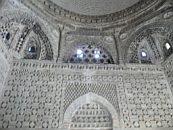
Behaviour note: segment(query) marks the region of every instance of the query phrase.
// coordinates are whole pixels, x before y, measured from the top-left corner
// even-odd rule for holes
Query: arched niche
[[[64,117],[63,127],[67,129],[75,129],[75,127],[72,127],[71,124],[73,124],[73,118],[77,115],[75,115],[81,107],[85,106],[89,104],[96,104],[102,109],[110,115],[109,119],[111,119],[111,127],[100,127],[100,129],[102,129],[106,130],[110,130],[114,128],[118,128],[120,127],[118,114],[117,113],[115,109],[112,104],[111,104],[104,98],[93,93],[89,93],[87,94],[82,96],[77,99],[69,106],[65,112]],[[87,127],[81,127],[80,129],[99,129],[97,126],[89,127],[85,126]],[[79,128],[77,126],[78,130]]]
[[[164,52],[164,45],[165,41],[171,41],[171,35],[173,31],[172,28],[172,24],[168,22],[156,22],[158,23],[153,23],[142,27],[140,28],[134,33],[130,36],[126,43],[127,43],[125,48],[126,48],[124,55],[125,62],[130,63],[141,63],[141,58],[139,54],[138,53],[145,49],[148,55],[147,60],[148,58],[147,63],[150,62],[154,64],[159,63],[165,60],[167,57],[165,59]],[[143,47],[142,49],[141,46],[144,42],[145,41],[144,49]],[[172,44],[172,42],[169,43]]]
[[[11,12],[5,13],[6,12],[1,13],[4,15],[0,15],[0,24],[2,29],[0,31],[0,35],[1,33],[4,35],[1,35],[0,39],[2,39],[4,43],[11,52],[14,53],[13,56],[14,57],[18,59],[24,58],[25,59],[31,59],[48,60],[52,60],[53,58],[53,52],[52,45],[49,39],[51,37],[47,30],[45,26],[40,19],[36,18],[35,16],[31,15],[26,12],[22,12],[17,10],[15,12]],[[34,47],[39,51],[34,52],[37,53],[37,56],[31,56],[33,55],[28,48],[30,47]],[[30,42],[32,38],[36,39],[34,45],[30,46],[29,46],[31,42]],[[5,32],[2,31],[6,30],[5,31]]]

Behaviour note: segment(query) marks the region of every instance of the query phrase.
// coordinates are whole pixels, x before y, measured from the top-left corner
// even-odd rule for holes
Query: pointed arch
[[[130,60],[134,61],[134,62],[139,60],[136,54],[137,51],[138,53],[139,45],[143,39],[146,39],[148,43],[148,45],[152,52],[151,57],[153,63],[162,61],[163,56],[162,44],[157,41],[155,41],[155,36],[152,35],[156,34],[165,35],[163,36],[167,39],[169,39],[167,35],[169,35],[172,31],[173,33],[172,27],[173,27],[171,23],[167,22],[156,22],[158,23],[153,23],[142,27],[137,30],[136,32],[131,35],[127,41],[126,47],[125,47],[126,49],[124,54],[124,58],[126,62],[129,62]]]
[[[112,122],[113,128],[119,128],[120,126],[119,122],[119,118],[118,114],[113,105],[109,103],[106,99],[100,96],[93,93],[90,93],[86,94],[82,96],[77,99],[72,103],[71,104],[67,109],[65,112],[64,117],[63,127],[68,128],[70,127],[71,119],[72,121],[73,113],[82,105],[83,105],[91,103],[97,103],[103,106],[110,114],[112,118]]]
[[[1,20],[0,24],[2,24],[2,26],[7,24],[8,26],[9,27],[5,30],[9,31],[14,25],[15,23],[15,26],[20,26],[21,31],[20,31],[18,35],[16,37],[16,32],[15,32],[13,37],[13,41],[9,41],[12,42],[10,43],[15,42],[14,44],[9,46],[8,49],[13,48],[17,53],[15,54],[23,55],[19,53],[23,51],[23,46],[25,42],[27,37],[29,36],[31,32],[35,34],[34,35],[40,39],[40,43],[39,41],[41,51],[40,49],[39,53],[40,51],[39,58],[41,60],[52,60],[53,58],[53,52],[52,45],[49,39],[51,38],[50,33],[47,33],[47,31],[46,27],[37,16],[31,15],[26,12],[22,12],[18,10],[16,10],[14,14],[14,12],[10,12],[6,13],[5,10],[2,14],[4,15],[0,15],[0,20]],[[11,37],[11,34],[9,32],[8,39]],[[22,57],[20,56],[19,56],[20,58]]]

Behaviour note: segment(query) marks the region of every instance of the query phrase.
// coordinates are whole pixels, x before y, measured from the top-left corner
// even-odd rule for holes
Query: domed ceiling
[[[123,26],[127,24],[127,21],[131,22],[132,21],[136,21],[138,16],[139,17],[144,17],[146,14],[151,13],[152,10],[157,7],[158,8],[164,0],[19,0],[17,1],[22,1],[23,4],[33,10],[38,11],[41,15],[45,15],[45,14],[55,20],[60,22],[63,21],[64,23],[72,25],[73,24],[85,26],[91,25],[91,27],[93,23],[97,23],[97,25],[99,25],[103,26],[103,24],[106,26],[110,26],[106,23],[112,23],[110,22],[116,21],[113,25]]]
[[[78,14],[89,15],[103,15],[112,13],[117,12],[121,10],[125,9],[131,6],[140,1],[141,0],[53,0],[51,1],[65,9]]]

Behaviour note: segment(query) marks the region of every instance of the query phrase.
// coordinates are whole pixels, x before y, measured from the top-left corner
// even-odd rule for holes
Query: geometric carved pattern
[[[112,14],[100,16],[85,16],[74,13],[61,8],[49,0],[39,1],[32,0],[28,1],[24,0],[10,0],[15,6],[15,1],[21,6],[26,5],[25,9],[31,14],[38,15],[41,17],[39,21],[23,13],[13,11],[11,16],[7,15],[0,17],[1,26],[0,27],[0,33],[2,41],[2,45],[5,44],[9,50],[16,51],[17,57],[23,54],[25,59],[53,60],[54,56],[50,41],[57,41],[59,52],[55,52],[55,57],[58,54],[59,59],[61,59],[60,51],[65,51],[62,53],[68,53],[63,49],[71,45],[65,43],[63,34],[73,32],[82,37],[83,34],[91,36],[94,40],[97,35],[102,35],[100,39],[104,45],[104,48],[109,50],[111,56],[101,47],[96,48],[93,46],[88,45],[91,39],[87,37],[87,45],[79,46],[83,53],[83,55],[70,51],[71,55],[65,59],[65,62],[76,63],[85,63],[83,64],[59,64],[41,61],[21,60],[11,61],[11,67],[7,77],[3,76],[0,82],[6,82],[0,97],[0,128],[17,128],[26,129],[30,128],[39,129],[63,128],[64,123],[63,118],[68,107],[77,98],[88,93],[90,97],[86,98],[87,102],[80,103],[80,106],[75,104],[77,108],[73,111],[70,120],[70,128],[75,129],[96,129],[98,128],[107,130],[114,129],[116,126],[114,121],[117,120],[121,123],[120,127],[125,128],[134,128],[141,129],[149,128],[154,129],[161,128],[173,127],[173,107],[172,96],[162,68],[154,65],[150,66],[146,65],[104,65],[116,62],[111,58],[117,58],[117,61],[125,59],[118,50],[121,47],[119,39],[116,40],[118,32],[127,25],[127,30],[132,27],[137,26],[132,31],[141,26],[143,21],[164,12],[170,8],[172,11],[172,5],[168,6],[170,0],[148,0],[140,1],[132,7]],[[155,25],[145,26],[139,30],[127,45],[131,44],[127,53],[127,58],[128,62],[137,63],[156,63],[153,61],[162,59],[164,53],[166,60],[170,56],[168,60],[163,65],[167,77],[173,89],[173,67],[172,47],[170,51],[163,50],[162,41],[164,39],[173,46],[173,35],[172,26],[166,24],[166,26]],[[139,56],[140,50],[150,52],[147,58],[143,61]],[[47,37],[49,30],[43,30],[42,21],[47,29],[52,29],[52,40]],[[113,35],[112,42],[104,42],[104,36]],[[59,35],[58,40],[55,37],[58,26],[63,30]],[[144,24],[154,21],[159,21],[161,15]],[[144,46],[141,45],[144,39],[148,42]],[[96,100],[91,93],[99,95]],[[163,8],[159,8],[162,4],[166,4]],[[51,14],[46,18],[43,14]],[[62,42],[66,47],[61,48]],[[36,9],[36,13],[30,13]],[[43,13],[38,10],[44,9]],[[65,17],[73,22],[70,23]],[[158,40],[157,36],[163,38]],[[100,42],[93,42],[99,45]],[[98,98],[103,99],[99,102]],[[81,38],[80,41],[86,41]],[[5,50],[0,48],[2,52]],[[118,112],[118,116],[114,113]],[[118,21],[114,23],[111,21]],[[27,52],[31,49],[33,51]],[[89,63],[96,63],[91,65]],[[84,101],[85,99],[79,100]]]
[[[39,54],[40,53],[38,58],[41,60],[52,60],[53,58],[53,53],[51,45],[49,40],[45,33],[43,31],[40,25],[40,24],[33,20],[33,18],[24,13],[18,12],[17,17],[16,15],[12,16],[2,16],[2,20],[3,24],[2,27],[4,31],[5,29],[7,33],[3,33],[3,34],[2,38],[7,39],[6,42],[11,39],[15,40],[13,38],[16,34],[16,33],[20,34],[18,37],[18,39],[15,39],[17,42],[14,48],[15,48],[15,51],[19,52],[17,53],[21,52],[21,51],[23,47],[25,42],[27,42],[26,40],[30,33],[32,32],[36,35],[35,36],[39,37],[40,41],[40,45],[37,47],[40,48]],[[18,32],[17,31],[18,28],[18,31],[22,31],[20,33]],[[31,56],[29,56],[29,59],[33,57]],[[10,47],[10,45],[6,45],[9,47]],[[27,58],[27,56],[24,57]],[[4,28],[7,27],[9,28]],[[0,32],[1,34],[1,29]],[[6,20],[7,19],[9,20]],[[34,57],[35,59],[35,56]]]
[[[173,64],[173,55],[171,55],[169,59],[168,57],[168,61],[167,59],[162,65],[163,66],[165,71],[165,75],[166,75],[169,83],[171,87],[172,93],[173,95],[173,66],[172,68]]]
[[[97,94],[103,97],[109,101],[116,109],[116,110],[120,109],[118,107],[116,91],[116,86],[111,84],[103,84],[91,83],[85,84],[87,83],[80,83],[74,82],[76,83],[67,84],[65,91],[65,97],[64,110],[66,110],[69,105],[76,99],[90,92]],[[113,96],[110,96],[111,95]]]
[[[64,111],[65,111],[70,104],[76,99],[81,96],[86,94],[87,92],[88,94],[88,90],[86,86],[84,85],[86,84],[73,83],[72,84],[68,84],[66,87],[65,92],[65,96]]]
[[[123,120],[126,122],[132,122],[130,123],[124,123],[128,125],[126,127],[144,128],[161,127],[172,127],[173,125],[172,121],[171,120],[173,119],[173,115],[172,110],[173,112],[173,107],[171,101],[170,93],[168,87],[167,89],[167,84],[164,80],[164,75],[162,74],[152,74],[148,77],[147,73],[142,75],[132,75],[134,76],[127,75],[124,77],[126,82],[125,81],[124,86],[126,94],[127,108],[124,107],[123,110],[124,115],[129,115],[129,118]]]
[[[82,45],[84,46],[79,46],[75,51],[73,55],[72,55],[68,61],[72,63],[82,63],[97,64],[108,64],[113,63],[113,60],[111,56],[105,52],[105,50],[99,47],[96,47],[92,45]],[[80,52],[77,52],[78,51]]]
[[[90,104],[85,104],[80,106],[73,114],[71,123],[70,127],[73,129],[76,128],[85,129],[83,128],[92,129],[97,128],[106,129],[104,130],[112,129],[112,120],[111,116],[107,110],[100,105],[96,103],[88,103]]]
[[[140,1],[133,6],[124,10],[120,11],[110,14],[109,15],[110,18],[109,19],[107,15],[96,16],[92,15],[86,16],[88,15],[83,15],[69,11],[69,10],[64,9],[56,4],[50,0],[49,0],[40,1],[44,4],[43,9],[46,8],[48,9],[48,12],[52,12],[53,10],[57,10],[52,14],[56,16],[56,17],[60,17],[67,18],[67,20],[72,20],[78,22],[85,23],[83,24],[94,23],[103,23],[117,21],[121,19],[125,19],[126,17],[130,16],[135,13],[141,10],[146,8],[150,5],[154,5],[155,3],[155,6],[161,3],[162,1],[157,2],[157,0],[146,0],[145,2],[141,1]],[[23,1],[25,2],[23,3],[27,5],[27,1]],[[40,3],[35,3],[35,1],[33,1],[35,5]],[[72,17],[67,17],[70,15]],[[139,8],[136,8],[137,7]]]
[[[92,92],[103,97],[109,101],[109,102],[116,108],[114,109],[118,111],[119,109],[117,99],[117,89],[116,91],[117,87],[115,82],[115,84],[111,84],[108,83],[104,84],[94,84],[92,85],[91,83],[91,92]],[[110,96],[111,95],[113,96]]]
[[[121,120],[123,127],[132,128],[173,127],[173,106],[171,94],[168,88],[167,82],[160,67],[154,66],[122,66],[120,67],[115,65],[109,66],[90,65],[72,64],[57,64],[41,62],[19,61],[14,61],[14,62],[7,78],[0,103],[0,128],[59,128],[61,122],[63,125],[63,117],[67,107],[76,99],[81,96],[91,92],[103,97],[107,100],[114,106],[117,113],[119,113],[117,120]],[[82,73],[86,71],[94,72],[94,74],[89,76]],[[79,126],[74,125],[73,128],[79,128]],[[72,125],[77,123],[73,120]],[[99,104],[93,100],[94,104]],[[76,118],[75,113],[72,117]],[[82,106],[77,109],[81,110]],[[84,112],[88,111],[84,108]],[[89,120],[85,119],[85,123]],[[74,67],[77,72],[74,72]],[[92,128],[97,126],[90,126]],[[101,103],[105,106],[104,102]],[[112,117],[115,116],[111,113]],[[100,128],[104,128],[104,124],[103,126]]]
[[[150,48],[148,51],[151,56],[149,57],[153,60],[158,60],[158,61],[162,59],[163,57],[163,55],[161,55],[161,50],[159,50],[159,48],[163,48],[162,42],[157,43],[156,41],[157,37],[152,36],[155,35],[160,35],[168,40],[172,41],[171,40],[170,37],[169,37],[172,31],[171,28],[171,26],[167,24],[163,24],[157,23],[154,26],[153,24],[145,26],[137,31],[137,32],[126,42],[131,43],[128,50],[127,58],[128,62],[130,61],[132,63],[139,63],[140,58],[137,54],[140,45],[139,45],[143,39],[146,39]]]
[[[149,55],[149,57],[157,59],[160,58],[160,52],[159,52],[155,42],[148,32],[150,31],[145,31],[147,32],[144,32],[137,37],[134,42],[133,41],[129,48],[129,52],[131,52],[130,56],[131,55],[130,63],[139,63],[140,60],[142,64],[143,59],[142,61],[142,58],[138,55],[138,51],[139,52],[141,48],[139,48],[140,44],[141,44],[142,40],[146,39],[147,42],[146,47],[149,46],[149,50],[147,51],[147,55]],[[151,63],[151,61],[149,58],[147,61],[146,59],[144,63]],[[151,57],[151,55],[153,52],[154,57]]]
[[[11,128],[9,127],[18,128],[24,128],[22,127],[31,128],[58,128],[59,124],[60,114],[61,93],[62,93],[61,87],[61,83],[58,83],[55,85],[50,84],[50,80],[53,80],[48,78],[44,79],[45,77],[42,72],[36,71],[31,71],[25,70],[27,71],[21,71],[16,69],[12,69],[10,76],[12,77],[8,80],[7,85],[8,86],[4,92],[2,96],[3,100],[0,104],[0,118],[1,116],[0,125],[1,123],[0,128]],[[44,81],[44,83],[40,84],[40,81]],[[27,74],[30,73],[29,75]]]

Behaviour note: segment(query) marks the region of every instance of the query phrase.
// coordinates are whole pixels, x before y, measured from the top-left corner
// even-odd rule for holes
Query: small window
[[[66,60],[65,59],[63,60],[69,62],[74,63],[82,63],[97,64],[109,64],[113,63],[113,59],[112,58],[104,49],[99,47],[95,47],[94,45],[83,45],[81,46],[75,50],[71,57],[70,58]]]
[[[77,54],[79,55],[83,53],[81,49],[77,49]]]
[[[24,53],[23,58],[26,59],[36,59],[40,58],[38,57],[40,53],[41,48],[40,48],[39,44],[40,44],[38,40],[39,39],[37,39],[34,37],[30,37],[27,42],[26,46],[24,50]]]
[[[77,49],[77,57],[79,58],[83,58],[83,51],[81,49]]]
[[[36,52],[36,48],[33,46],[31,47],[30,48],[29,46],[28,51],[32,53]]]
[[[94,57],[97,59],[100,57],[99,54],[95,54]]]
[[[165,47],[168,51],[171,47],[172,46],[168,43],[165,43]]]
[[[94,52],[94,56],[96,59],[100,58],[100,51],[97,49],[96,48]]]
[[[6,35],[6,39],[9,40],[10,38],[10,33],[7,33]]]
[[[140,62],[144,64],[150,64],[151,62],[151,60],[150,59],[147,51],[142,49],[140,52]]]
[[[147,57],[147,54],[144,50],[143,52],[142,50],[141,55],[143,58]]]
[[[170,43],[168,42],[167,41],[164,45],[164,50],[163,48],[165,58],[169,57],[173,52],[173,49]]]

